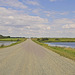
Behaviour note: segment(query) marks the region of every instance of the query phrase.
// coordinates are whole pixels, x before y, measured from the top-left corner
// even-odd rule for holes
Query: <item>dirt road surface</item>
[[[49,50],[48,50],[45,48],[33,42],[33,41],[29,39],[27,40],[26,41],[22,43],[11,47],[5,48],[0,49],[0,75],[75,75],[75,62],[62,56],[61,56],[58,54]]]

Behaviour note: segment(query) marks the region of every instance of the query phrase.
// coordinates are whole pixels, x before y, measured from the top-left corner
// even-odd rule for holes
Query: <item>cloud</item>
[[[55,19],[54,22],[56,24],[62,25],[65,24],[71,24],[75,23],[74,20],[74,19],[62,18],[60,19]]]
[[[40,5],[37,1],[33,1],[27,0],[26,4],[27,2],[27,4],[39,6]]]
[[[49,0],[52,2],[58,1],[56,0]]]
[[[70,36],[71,33],[73,38],[75,35],[75,19],[64,18],[60,18],[60,17],[64,17],[64,15],[66,15],[65,17],[67,17],[69,13],[69,12],[64,11],[66,12],[54,11],[55,10],[50,11],[47,11],[47,9],[42,9],[42,8],[40,5],[41,8],[32,7],[32,5],[35,6],[39,6],[40,4],[35,0],[24,0],[25,2],[26,3],[21,3],[24,1],[22,0],[23,1],[17,0],[0,0],[0,7],[1,5],[0,10],[0,33],[4,35],[7,35],[5,34],[12,36],[29,36],[27,37],[34,36],[36,37],[43,36],[41,37],[46,36],[50,36],[48,37],[53,36],[57,37],[60,36],[58,37],[63,36]],[[61,1],[59,0],[51,0],[52,2],[57,1]],[[75,11],[71,12],[74,13],[75,13]],[[37,15],[39,16],[34,16]],[[27,6],[28,4],[28,8]],[[27,8],[29,9],[26,9]]]
[[[68,15],[70,13],[68,12],[60,12],[57,14],[62,15]]]
[[[48,0],[51,2],[62,1],[64,0]]]
[[[51,29],[48,25],[47,29],[50,30]]]
[[[36,14],[40,14],[39,11],[40,13],[41,9],[35,9],[31,11]]]
[[[32,23],[34,24],[37,23],[38,24],[43,23],[47,23],[49,21],[46,19],[42,18],[38,16],[32,16],[24,14],[18,14],[17,11],[11,10],[1,7],[0,8],[0,19],[4,21],[0,22],[3,23],[5,22],[6,23],[10,22],[14,24],[12,25],[23,25],[28,24],[26,25],[30,24],[29,25]],[[6,12],[6,13],[5,14],[5,12]]]
[[[7,6],[19,8],[26,9],[28,7],[25,5],[21,2],[17,0],[0,0],[0,6]]]
[[[72,11],[72,13],[75,13],[75,11]]]
[[[51,27],[47,24],[49,23],[48,19],[39,17],[40,16],[33,16],[25,14],[21,14],[21,12],[19,15],[19,12],[14,10],[1,7],[0,8],[0,32],[4,34],[6,33],[10,34],[11,32],[13,36],[23,35],[21,36],[26,35],[27,37],[27,32],[30,37],[33,33],[35,36],[35,32],[37,36],[37,33],[41,35],[43,34],[40,34],[40,32],[43,33],[46,31],[47,33],[48,29],[49,31]]]
[[[53,21],[52,22],[50,26],[51,26],[51,30],[53,30],[50,32],[54,31],[54,35],[56,32],[56,34],[60,34],[60,36],[65,36],[66,38],[66,36],[69,37],[70,33],[69,35],[69,30],[72,35],[73,38],[75,35],[73,32],[75,32],[74,28],[75,30],[75,20],[73,19],[63,18],[59,18],[61,19],[56,19]],[[63,33],[58,33],[61,32]],[[58,31],[60,32],[57,32]],[[66,34],[67,35],[65,35],[65,34]]]
[[[68,15],[70,13],[68,12],[63,12],[51,11],[44,11],[44,12],[46,15],[48,17],[56,15]]]
[[[44,11],[45,14],[47,14],[45,15],[49,17],[56,14],[56,12],[52,11]]]
[[[9,19],[14,19],[14,17],[12,16],[8,16]]]
[[[70,28],[75,29],[75,24],[67,24],[61,27],[63,28],[70,29]]]

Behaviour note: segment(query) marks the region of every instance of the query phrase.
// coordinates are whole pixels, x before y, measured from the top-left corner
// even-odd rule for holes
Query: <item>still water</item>
[[[12,44],[12,43],[16,43],[16,41],[0,41],[0,47],[2,44],[6,46]]]
[[[45,43],[51,46],[57,46],[64,47],[68,47],[75,48],[75,42],[53,42],[49,43]]]

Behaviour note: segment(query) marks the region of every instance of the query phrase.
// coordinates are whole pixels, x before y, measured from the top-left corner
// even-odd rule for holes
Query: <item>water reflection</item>
[[[0,46],[3,45],[7,46],[8,45],[13,44],[11,43],[16,43],[16,41],[0,41]]]
[[[75,42],[53,42],[49,43],[45,43],[51,46],[57,46],[64,47],[68,47],[75,48]]]

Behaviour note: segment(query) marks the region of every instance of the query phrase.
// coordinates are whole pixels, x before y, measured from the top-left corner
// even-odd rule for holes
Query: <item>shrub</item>
[[[37,40],[38,41],[40,41],[39,37]]]
[[[4,47],[4,44],[2,44],[1,47]]]
[[[42,41],[49,40],[48,38],[42,38]]]
[[[57,37],[55,40],[59,40]]]
[[[18,38],[17,41],[20,41]]]

